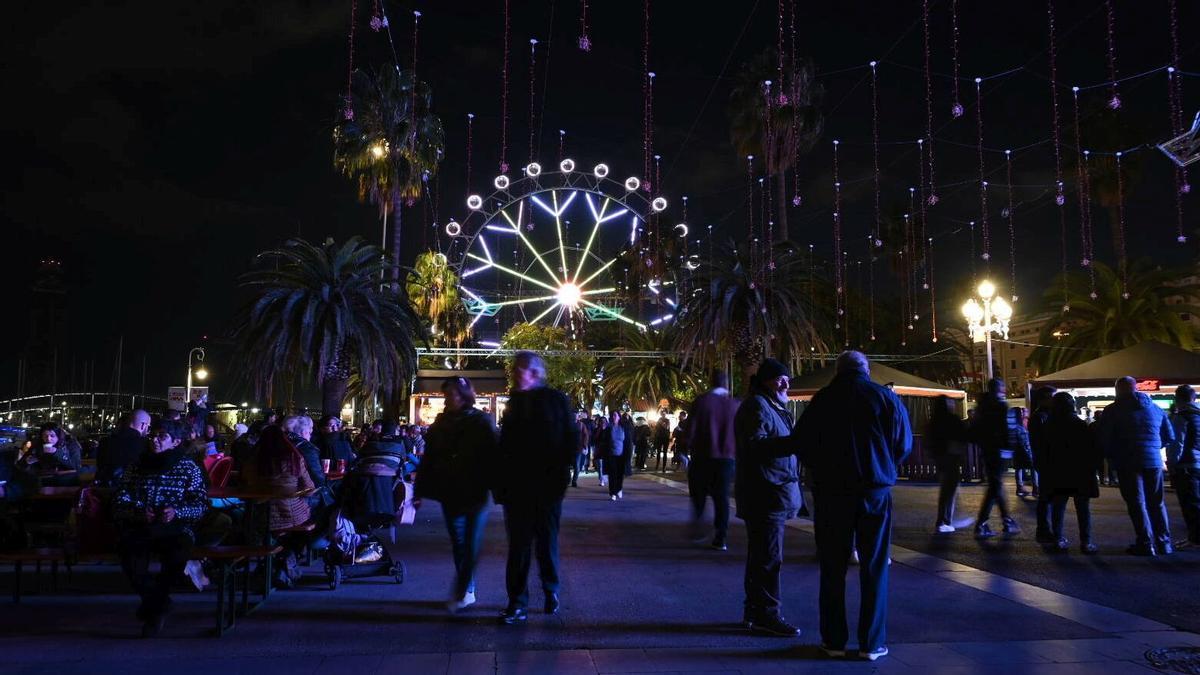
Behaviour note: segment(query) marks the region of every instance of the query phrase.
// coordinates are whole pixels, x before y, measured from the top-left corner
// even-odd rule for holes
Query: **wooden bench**
[[[309,534],[313,532],[317,529],[317,525],[315,521],[309,521],[289,528],[275,529],[271,530],[271,535],[277,539],[284,536],[298,534]],[[306,540],[304,547],[305,561],[304,565],[308,566],[312,564],[312,549]]]
[[[281,546],[228,545],[230,546],[217,546],[192,547],[191,559],[206,559],[218,567],[217,583],[216,635],[220,637],[235,626],[235,619],[238,612],[235,599],[237,583],[238,567],[242,567],[242,591],[241,614],[247,615],[258,606],[251,607],[249,603],[250,561],[263,558],[266,577],[267,590],[270,586],[271,568],[272,557],[283,550]],[[265,590],[263,598],[268,594]]]
[[[66,551],[61,548],[30,548],[7,552],[0,552],[0,562],[11,562],[14,566],[14,576],[12,594],[14,603],[19,603],[21,598],[21,579],[24,562],[34,562],[37,566],[35,574],[40,575],[41,566],[42,562],[49,562],[51,566],[52,590],[57,590],[57,578],[58,562],[66,560]]]

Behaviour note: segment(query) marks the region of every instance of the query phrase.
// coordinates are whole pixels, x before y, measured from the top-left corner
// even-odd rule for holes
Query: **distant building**
[[[1024,394],[1027,382],[1042,374],[1031,360],[1032,352],[1039,344],[1039,337],[1046,324],[1055,319],[1055,314],[1043,313],[1021,318],[1019,313],[1010,324],[1008,340],[992,335],[993,377],[1005,380],[1010,397],[1017,397]],[[962,345],[971,345],[962,356],[966,381],[960,385],[974,396],[981,391],[986,377],[986,346],[984,342],[971,343],[966,329],[956,327],[945,330],[948,337]]]

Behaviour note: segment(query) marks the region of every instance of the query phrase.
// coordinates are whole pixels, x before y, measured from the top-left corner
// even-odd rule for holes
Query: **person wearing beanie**
[[[781,615],[780,575],[783,558],[783,544],[786,521],[796,516],[802,505],[795,440],[791,438],[793,418],[786,405],[791,373],[785,364],[769,357],[761,363],[752,381],[749,396],[739,405],[734,421],[736,454],[735,483],[736,515],[744,521],[747,534],[747,557],[744,582],[745,594],[743,624],[754,632],[768,635],[794,637],[801,635],[800,629],[788,623]]]

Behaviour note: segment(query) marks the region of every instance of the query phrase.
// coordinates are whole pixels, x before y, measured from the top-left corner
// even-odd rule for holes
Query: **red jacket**
[[[725,389],[723,394],[714,389],[697,398],[694,402],[688,417],[686,441],[693,461],[706,458],[734,460],[736,453],[736,444],[734,430],[734,418],[739,406],[739,401],[730,395]]]

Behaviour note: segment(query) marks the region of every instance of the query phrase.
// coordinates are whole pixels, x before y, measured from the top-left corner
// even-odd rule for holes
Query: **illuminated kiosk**
[[[508,378],[505,370],[464,370],[422,369],[417,371],[417,375],[409,402],[409,420],[415,424],[430,425],[444,409],[444,396],[441,391],[441,384],[446,377],[462,377],[470,380],[476,393],[476,407],[492,415],[494,420],[498,420],[508,399]]]
[[[946,396],[954,400],[959,414],[965,416],[966,392],[892,368],[873,361],[870,365],[870,377],[873,382],[890,387],[899,397],[908,411],[913,433],[913,452],[903,466],[899,467],[899,472],[902,477],[919,480],[935,480],[936,470],[931,456],[926,456],[922,448],[921,435],[930,415],[932,401],[939,396]],[[795,403],[797,417],[816,393],[831,382],[836,374],[834,365],[795,377],[789,387],[789,399]],[[968,476],[976,477],[978,464],[977,452],[973,450],[967,456],[964,467]]]
[[[1077,406],[1100,410],[1114,401],[1114,383],[1117,378],[1127,376],[1135,377],[1138,390],[1147,394],[1159,407],[1169,409],[1176,386],[1184,384],[1200,387],[1200,354],[1159,342],[1149,341],[1034,379],[1027,386],[1027,400],[1031,399],[1032,389],[1048,385],[1070,393],[1076,398]]]

